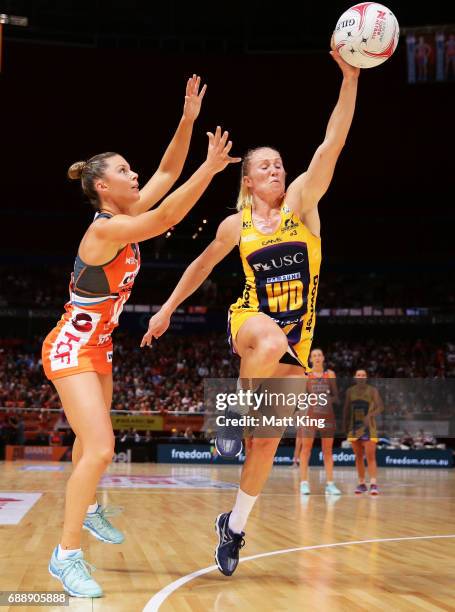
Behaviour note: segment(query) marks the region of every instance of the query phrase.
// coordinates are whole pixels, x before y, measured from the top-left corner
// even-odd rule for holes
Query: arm
[[[166,150],[157,170],[141,191],[139,201],[131,207],[131,215],[135,216],[148,210],[166,194],[180,176],[188,153],[194,122],[198,116],[206,89],[205,84],[199,94],[200,78],[195,75],[187,82],[184,108],[182,117],[175,133],[169,145]]]
[[[317,211],[317,204],[328,188],[331,182],[336,163],[346,140],[351,124],[355,107],[359,69],[351,66],[344,61],[336,50],[330,52],[344,74],[338,100],[328,123],[324,140],[316,151],[306,172],[299,176],[289,187],[287,193],[287,204],[306,222],[305,216],[310,215],[309,221],[318,221],[315,214],[311,215],[312,211]]]
[[[384,408],[383,402],[381,397],[377,389],[374,389],[374,409],[368,414],[369,418],[377,415],[383,412]]]
[[[98,239],[107,242],[118,244],[143,241],[161,234],[181,221],[194,205],[207,188],[215,174],[223,170],[230,163],[237,162],[241,159],[228,156],[233,142],[227,142],[228,131],[221,136],[221,128],[217,127],[215,135],[208,133],[209,139],[209,145],[207,159],[191,177],[188,181],[167,197],[156,210],[149,211],[133,217],[122,214],[116,215],[110,219],[101,219],[93,222],[93,231]]]
[[[240,236],[240,214],[237,213],[228,217],[220,224],[215,238],[199,257],[195,259],[185,271],[170,297],[161,308],[150,320],[148,330],[142,339],[141,346],[151,345],[153,338],[159,338],[169,327],[171,317],[176,308],[186,299],[195,292],[210,274],[213,268],[217,264],[238,244]]]

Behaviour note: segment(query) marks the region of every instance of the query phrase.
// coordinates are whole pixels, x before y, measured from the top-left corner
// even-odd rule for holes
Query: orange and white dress
[[[140,252],[137,244],[126,244],[113,259],[105,264],[94,266],[86,264],[77,255],[70,283],[70,299],[65,306],[65,312],[57,324],[44,340],[42,350],[42,360],[44,371],[48,379],[52,380],[83,372],[93,371],[102,374],[112,373],[113,344],[111,334],[117,325],[124,305],[130,296],[134,282],[140,267]],[[107,213],[99,213],[95,218],[111,218]]]
[[[321,373],[317,373],[313,371],[307,372],[307,392],[310,394],[316,394],[320,399],[316,405],[310,406],[306,414],[309,418],[324,419],[325,423],[323,428],[317,429],[311,426],[300,428],[297,434],[304,437],[313,436],[318,431],[322,437],[334,437],[336,430],[336,419],[333,404],[333,382],[336,378],[335,373],[329,369]]]

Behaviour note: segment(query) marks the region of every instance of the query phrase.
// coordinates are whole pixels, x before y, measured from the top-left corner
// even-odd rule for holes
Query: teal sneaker
[[[93,513],[87,513],[82,527],[87,530],[99,540],[107,543],[120,544],[125,540],[123,533],[114,527],[107,518],[107,516],[112,516],[119,513],[119,509],[109,508],[104,508],[99,504],[97,510]]]
[[[310,494],[310,490],[308,482],[304,481],[303,480],[300,484],[300,494],[303,495],[308,495]]]
[[[327,485],[326,483],[325,494],[329,495],[333,495],[337,496],[341,495],[341,491],[338,489],[334,483],[328,483]]]
[[[102,596],[103,592],[100,586],[90,575],[89,569],[94,570],[94,566],[84,560],[82,551],[73,554],[65,560],[60,561],[57,556],[58,547],[56,547],[52,555],[48,568],[51,575],[60,580],[64,588],[71,596],[93,598]]]

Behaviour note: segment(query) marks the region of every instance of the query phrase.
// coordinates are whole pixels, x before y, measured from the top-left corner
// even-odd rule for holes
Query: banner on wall
[[[141,414],[111,414],[111,419],[114,430],[122,430],[135,429],[139,431],[163,431],[163,416],[159,415]]]

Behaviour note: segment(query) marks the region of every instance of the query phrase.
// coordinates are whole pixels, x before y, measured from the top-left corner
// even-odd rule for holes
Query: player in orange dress
[[[114,437],[110,414],[113,384],[112,379],[112,364],[113,348],[111,336],[123,307],[130,295],[140,264],[139,248],[137,243],[161,234],[182,220],[206,189],[215,174],[232,162],[241,160],[228,156],[233,142],[227,142],[228,132],[222,134],[220,126],[209,138],[208,157],[187,182],[166,198],[156,210],[148,211],[171,187],[180,174],[187,154],[194,120],[198,117],[205,86],[199,94],[200,79],[195,76],[188,81],[183,117],[157,171],[143,189],[139,190],[138,176],[123,157],[115,153],[104,153],[72,165],[68,173],[70,178],[81,179],[83,191],[97,211],[79,246],[70,285],[70,300],[65,307],[65,313],[43,343],[42,359],[46,375],[55,385],[68,421],[76,435],[73,451],[73,471],[67,483],[63,534],[60,543],[55,549],[49,564],[49,572],[61,581],[65,590],[75,597],[100,597],[103,589],[91,577],[81,550],[81,533],[83,526],[100,540],[111,543],[122,543],[124,535],[110,524],[103,509],[96,502],[96,488],[100,478],[112,459],[114,451]]]
[[[326,484],[325,493],[331,495],[340,495],[341,491],[335,485],[333,479],[333,445],[336,428],[336,420],[333,407],[333,403],[338,401],[338,396],[335,371],[329,370],[324,370],[324,363],[325,359],[323,351],[319,348],[311,349],[310,358],[312,369],[308,373],[307,392],[318,395],[319,399],[317,405],[310,406],[307,413],[308,418],[325,419],[324,427],[319,429],[326,476]],[[308,467],[316,431],[316,427],[298,427],[294,460],[300,460],[300,494],[305,495],[311,494],[308,479]]]

